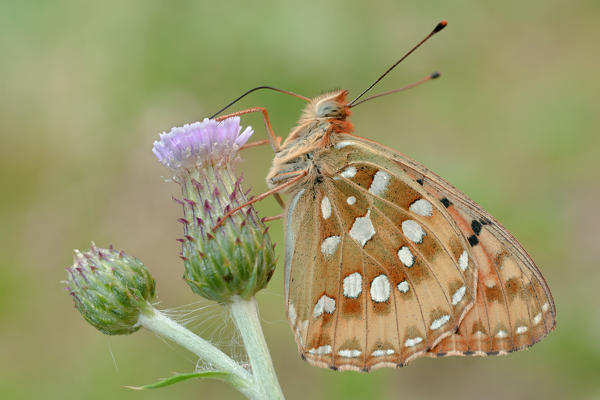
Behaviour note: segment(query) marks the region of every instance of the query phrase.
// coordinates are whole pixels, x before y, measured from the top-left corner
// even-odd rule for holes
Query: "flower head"
[[[248,127],[242,132],[239,117],[232,117],[219,122],[215,120],[206,118],[201,122],[197,122],[179,127],[172,128],[170,132],[161,134],[159,140],[154,142],[153,152],[161,163],[173,171],[178,176],[184,171],[198,165],[209,163],[231,162],[237,158],[238,151],[247,141],[253,133],[252,127]]]
[[[201,181],[194,179],[183,183],[184,200],[179,200],[183,207],[184,217],[178,220],[184,225],[184,236],[179,240],[183,246],[181,256],[184,261],[185,271],[184,278],[194,292],[206,298],[222,303],[228,303],[235,296],[248,299],[266,286],[274,271],[276,260],[274,253],[274,247],[269,237],[268,230],[259,218],[252,206],[248,206],[231,215],[218,228],[212,229],[225,214],[245,203],[247,198],[241,187],[241,179],[236,180],[230,171],[222,170]]]
[[[249,200],[241,187],[241,179],[236,177],[232,167],[238,156],[238,151],[254,131],[248,127],[242,132],[239,117],[233,117],[220,122],[206,119],[202,122],[171,129],[170,133],[163,133],[154,146],[154,152],[160,161],[175,173],[175,181],[181,185],[183,197],[178,202],[183,207],[183,217],[178,220],[184,225],[184,237],[178,240],[182,243],[181,257],[184,261],[185,272],[184,277],[194,292],[214,301],[228,303],[235,296],[247,299],[266,286],[274,270],[275,264],[274,250],[266,228],[251,205],[245,207],[227,217],[219,227],[214,228],[228,212],[245,204]]]
[[[73,266],[67,268],[68,276],[67,289],[72,296],[76,307],[87,321],[103,333],[111,335],[132,333],[139,329],[138,317],[155,295],[155,282],[143,263],[137,259],[122,252],[117,251],[111,247],[107,249],[99,249],[92,243],[91,249],[85,252],[75,251]]]

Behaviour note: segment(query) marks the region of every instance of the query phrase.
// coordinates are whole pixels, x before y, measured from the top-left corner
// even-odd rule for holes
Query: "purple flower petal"
[[[162,164],[176,172],[207,162],[230,162],[236,158],[239,148],[245,144],[253,133],[252,127],[248,127],[242,132],[239,117],[233,117],[222,121],[204,119],[203,121],[172,128],[170,132],[160,134],[159,140],[154,142],[153,153]]]
[[[251,127],[247,127],[235,140],[236,145],[240,147],[244,145],[248,140],[251,136],[254,133],[252,128]]]

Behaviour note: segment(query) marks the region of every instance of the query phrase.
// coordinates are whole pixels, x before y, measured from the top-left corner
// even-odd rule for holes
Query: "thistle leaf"
[[[157,382],[141,386],[125,386],[126,388],[136,390],[144,390],[161,388],[168,386],[187,380],[197,378],[205,378],[222,380],[230,383],[235,386],[236,380],[234,376],[230,373],[222,371],[201,371],[199,372],[184,373],[176,374],[170,377],[162,379]]]

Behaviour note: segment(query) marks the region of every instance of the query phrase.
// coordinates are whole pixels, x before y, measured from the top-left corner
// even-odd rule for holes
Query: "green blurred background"
[[[172,308],[198,301],[181,279],[183,268],[178,258],[179,208],[171,199],[178,186],[163,182],[165,171],[150,152],[159,132],[209,115],[246,89],[264,83],[312,96],[339,86],[358,93],[444,17],[449,27],[410,58],[379,85],[378,91],[399,87],[439,69],[444,77],[415,90],[366,103],[355,109],[353,117],[357,133],[400,150],[427,165],[476,200],[511,230],[540,266],[554,294],[558,312],[558,329],[530,350],[499,358],[419,359],[406,368],[362,374],[313,368],[300,360],[284,315],[281,264],[269,287],[259,295],[264,328],[283,387],[289,399],[461,398],[465,399],[600,398],[600,295],[599,144],[600,85],[598,52],[600,1],[515,1],[243,2],[157,1],[4,1],[0,2],[0,159],[2,191],[0,198],[0,399],[84,399],[241,398],[233,389],[217,381],[189,381],[167,389],[141,393],[122,388],[193,369],[196,361],[190,354],[143,331],[127,337],[105,337],[84,322],[61,285],[73,248],[88,247],[90,239],[105,247],[110,242],[145,261],[157,279],[161,308]],[[298,118],[302,102],[276,93],[262,92],[251,95],[235,107],[267,106],[276,132],[284,136]],[[189,326],[236,355],[241,347],[226,339],[232,325],[221,322],[219,306],[197,312]],[[243,166],[247,186],[262,192],[272,152],[266,148],[247,150]],[[259,207],[264,216],[279,213],[275,201],[266,199]],[[243,119],[256,128],[257,139],[266,135],[259,115]],[[271,234],[282,249],[282,222],[274,222]]]

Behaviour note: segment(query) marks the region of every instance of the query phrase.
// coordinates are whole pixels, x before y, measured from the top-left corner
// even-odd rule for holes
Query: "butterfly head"
[[[331,135],[338,133],[349,133],[353,132],[353,125],[346,119],[352,114],[347,100],[348,90],[340,90],[320,95],[310,100],[308,104],[304,109],[298,124],[290,133],[282,144],[280,150],[276,153],[272,167],[267,177],[267,182],[271,188],[293,177],[292,173],[302,171],[308,171],[307,182],[316,179],[313,172],[320,175],[319,168],[314,168],[316,153],[326,149],[332,145]]]
[[[338,90],[338,91],[326,93],[312,99],[308,105],[305,108],[302,115],[301,120],[330,120],[345,121],[346,119],[351,113],[347,100],[348,90]]]

